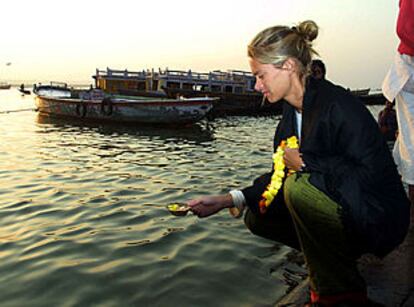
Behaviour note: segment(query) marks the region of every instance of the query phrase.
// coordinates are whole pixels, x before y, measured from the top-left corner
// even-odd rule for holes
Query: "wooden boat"
[[[41,83],[33,85],[33,93],[39,96],[58,97],[71,97],[74,90],[70,88],[69,88],[67,83],[53,81],[49,83],[51,84],[43,85]]]
[[[11,84],[4,82],[0,82],[0,90],[6,90],[11,88]]]
[[[195,123],[205,117],[212,108],[214,103],[219,98],[204,98],[178,99],[120,96],[105,96],[103,92],[98,90],[71,93],[65,97],[54,95],[46,95],[44,90],[40,96],[38,90],[35,102],[37,108],[40,113],[54,116],[67,117],[73,117],[86,120],[108,121],[130,123],[157,124],[162,124],[175,125]]]
[[[220,97],[220,103],[214,105],[213,109],[210,114],[214,116],[231,115],[281,114],[282,109],[281,104],[271,104],[263,100],[263,96],[254,90],[255,81],[255,77],[249,72],[237,70],[230,70],[225,72],[217,70],[207,73],[198,73],[200,72],[173,70],[147,70],[139,71],[117,70],[108,68],[104,70],[97,69],[94,78],[96,87],[101,89],[108,93],[158,97],[165,96],[171,98],[184,97],[188,98],[197,97]]]
[[[211,114],[215,116],[236,115],[277,115],[282,113],[283,105],[280,103],[270,103],[264,99],[263,95],[258,93],[246,93],[242,94],[221,92],[215,92],[203,90],[190,90],[175,88],[163,88],[168,98],[179,97],[220,97],[220,102],[213,107]]]

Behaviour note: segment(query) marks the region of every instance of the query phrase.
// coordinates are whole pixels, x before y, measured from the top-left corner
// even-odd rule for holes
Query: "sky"
[[[247,45],[256,34],[265,28],[276,25],[293,26],[304,20],[312,19],[320,26],[320,32],[313,45],[327,66],[327,79],[348,88],[380,88],[383,79],[395,55],[398,42],[395,32],[398,9],[398,0],[210,0],[206,1],[184,0],[98,0],[73,0],[69,1],[49,0],[20,0],[2,2],[0,14],[0,81],[33,83],[55,81],[67,82],[73,84],[92,84],[96,69],[127,69],[133,71],[155,68],[203,72],[232,69],[249,70],[246,52]]]

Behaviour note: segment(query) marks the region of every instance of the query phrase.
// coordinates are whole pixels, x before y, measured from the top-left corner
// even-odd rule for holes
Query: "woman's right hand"
[[[233,200],[230,194],[226,194],[224,195],[210,196],[206,196],[191,200],[187,203],[190,207],[192,212],[196,215],[201,218],[207,217],[215,214],[225,208],[229,208],[234,206],[233,204]]]

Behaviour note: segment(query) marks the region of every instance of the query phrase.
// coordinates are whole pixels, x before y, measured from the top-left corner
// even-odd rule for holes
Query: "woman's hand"
[[[285,166],[288,168],[293,170],[298,171],[302,168],[303,162],[301,155],[298,149],[285,148],[284,153],[284,157],[283,155]]]
[[[216,213],[225,208],[233,207],[233,202],[232,198],[230,194],[224,194],[226,195],[210,196],[205,196],[197,199],[191,200],[187,203],[191,208],[190,210],[196,215],[201,218],[210,216]]]

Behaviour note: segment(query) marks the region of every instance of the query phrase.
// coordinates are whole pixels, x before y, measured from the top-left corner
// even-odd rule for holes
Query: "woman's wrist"
[[[232,216],[236,218],[240,218],[243,214],[245,206],[245,198],[243,194],[240,190],[231,190],[228,195],[230,195],[232,199],[232,202],[233,206],[229,207],[229,211]]]
[[[232,196],[230,193],[228,193],[224,195],[223,206],[225,208],[231,208],[235,206],[234,203]]]

